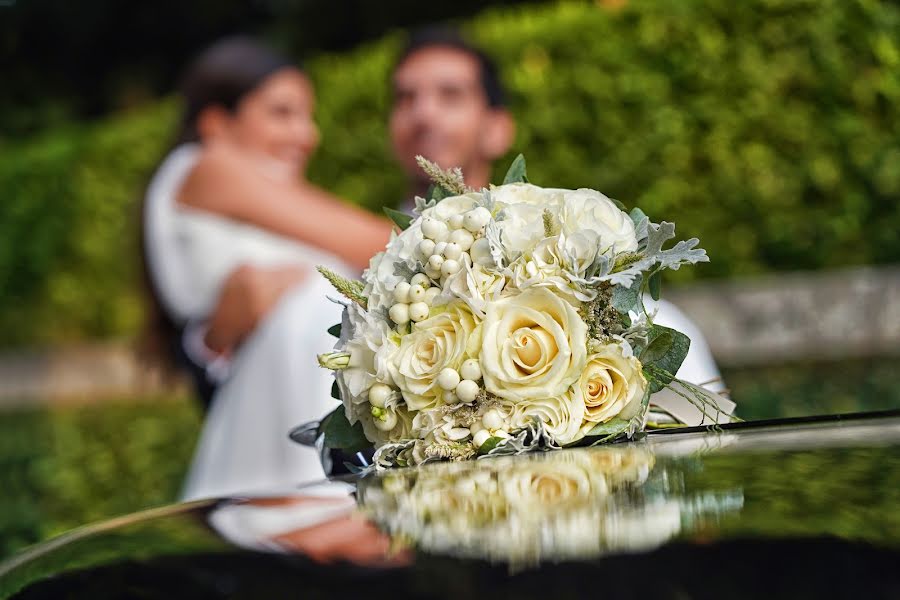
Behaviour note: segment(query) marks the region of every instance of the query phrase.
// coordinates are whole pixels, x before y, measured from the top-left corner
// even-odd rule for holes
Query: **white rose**
[[[579,189],[565,193],[560,213],[560,218],[563,232],[568,236],[584,230],[593,231],[599,235],[599,252],[604,253],[612,250],[616,253],[636,251],[638,246],[633,223],[630,217],[616,206],[610,199],[601,193],[590,189]]]
[[[439,304],[454,297],[466,302],[475,314],[482,318],[484,317],[487,304],[498,299],[506,284],[506,277],[500,272],[493,269],[489,269],[480,264],[473,264],[470,258],[465,254],[463,262],[463,268],[444,283],[444,293],[440,295],[434,304]]]
[[[377,379],[383,379],[387,374],[383,361],[383,357],[393,352],[395,348],[390,338],[390,332],[385,322],[377,318],[354,303],[345,306],[342,318],[341,336],[334,349],[351,354],[346,368],[336,372],[336,377],[348,420],[354,424],[357,419],[357,406],[367,401],[367,391]]]
[[[488,305],[483,327],[483,340],[480,357],[485,387],[490,392],[504,399],[515,401],[540,398],[551,398],[561,395],[579,376],[587,359],[586,344],[587,327],[573,306],[552,292],[543,288],[531,288],[516,296],[501,299]]]
[[[576,395],[584,402],[586,423],[583,428],[585,432],[598,423],[606,422],[617,416],[626,419],[633,417],[640,408],[648,384],[643,374],[641,364],[634,356],[626,357],[624,350],[619,344],[607,344],[588,357],[587,363],[575,388]]]
[[[580,396],[576,396],[570,388],[562,395],[550,398],[528,399],[517,402],[507,407],[509,414],[508,420],[511,430],[517,430],[526,427],[535,417],[544,424],[545,431],[550,434],[556,443],[560,445],[568,444],[583,436],[580,432],[584,420],[585,406]]]
[[[502,207],[518,204],[534,205],[543,208],[548,208],[556,212],[562,200],[564,194],[570,190],[551,188],[544,188],[526,183],[514,183],[498,186],[492,186],[490,190],[491,198]]]
[[[576,292],[566,276],[564,270],[565,265],[560,253],[558,236],[541,240],[531,252],[524,253],[511,264],[509,268],[513,285],[518,289],[523,291],[532,287],[551,287],[573,301],[576,301]]]
[[[598,489],[592,480],[590,472],[578,464],[567,461],[548,460],[546,461],[531,461],[498,472],[498,481],[501,492],[508,501],[514,505],[515,509],[527,517],[529,513],[546,515],[549,507],[553,507],[551,513],[568,504],[584,504],[595,500],[596,496],[605,495],[606,488]]]
[[[398,386],[411,409],[420,410],[433,407],[441,403],[442,390],[437,384],[437,375],[445,368],[458,369],[463,361],[471,355],[470,349],[475,350],[479,341],[475,331],[479,323],[464,302],[455,301],[449,304],[439,313],[423,321],[414,324],[411,332],[401,338],[398,350],[394,353],[391,368],[391,373],[394,383]]]
[[[483,195],[479,192],[470,193],[446,198],[440,201],[433,207],[426,209],[422,212],[421,218],[430,217],[445,221],[455,214],[462,214],[476,207],[483,199]]]

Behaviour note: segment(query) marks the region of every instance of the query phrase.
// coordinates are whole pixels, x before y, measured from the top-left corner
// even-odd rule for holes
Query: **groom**
[[[489,185],[492,163],[510,149],[515,133],[514,121],[505,104],[505,96],[495,64],[480,50],[464,41],[455,30],[442,28],[430,28],[414,32],[394,66],[391,76],[393,98],[389,127],[394,154],[409,179],[409,192],[404,208],[411,208],[414,195],[425,195],[429,182],[414,158],[421,154],[444,168],[461,167],[469,185],[478,190]],[[232,273],[226,281],[210,320],[205,326],[187,329],[182,339],[183,357],[194,379],[198,395],[204,406],[208,407],[218,384],[227,373],[227,354],[252,332],[285,293],[303,276],[316,276],[288,269],[274,270],[244,266]]]

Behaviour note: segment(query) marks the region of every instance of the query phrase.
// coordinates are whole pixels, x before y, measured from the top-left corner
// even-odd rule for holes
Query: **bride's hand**
[[[243,265],[233,271],[225,281],[216,306],[209,320],[209,327],[205,337],[206,346],[218,354],[227,355],[240,344],[242,340],[252,332],[260,321],[264,319],[285,292],[300,282],[309,275],[309,270],[299,266],[265,268]]]

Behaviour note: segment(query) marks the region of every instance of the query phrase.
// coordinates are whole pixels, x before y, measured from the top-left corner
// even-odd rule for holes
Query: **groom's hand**
[[[233,271],[225,281],[216,306],[209,320],[205,341],[208,348],[219,354],[228,354],[246,338],[267,315],[286,291],[307,277],[308,270],[299,266],[264,268],[242,265]]]

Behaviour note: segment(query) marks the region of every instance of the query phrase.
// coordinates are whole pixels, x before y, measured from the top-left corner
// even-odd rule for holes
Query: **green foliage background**
[[[617,10],[600,3],[573,2],[489,11],[464,25],[466,31],[498,59],[519,127],[514,151],[527,154],[531,179],[539,184],[597,188],[629,205],[640,205],[652,218],[676,220],[681,235],[699,237],[713,259],[711,264],[672,274],[677,280],[900,261],[900,7],[894,3],[865,0],[685,0],[681,2],[632,2]],[[0,156],[0,346],[133,334],[140,319],[140,291],[137,282],[136,201],[172,134],[178,106],[169,100],[98,123],[54,131],[29,142],[3,146]],[[385,122],[389,104],[388,73],[402,38],[395,34],[347,54],[322,56],[308,63],[319,97],[317,115],[324,141],[311,166],[311,178],[344,197],[374,209],[404,197],[403,176],[390,157]]]

